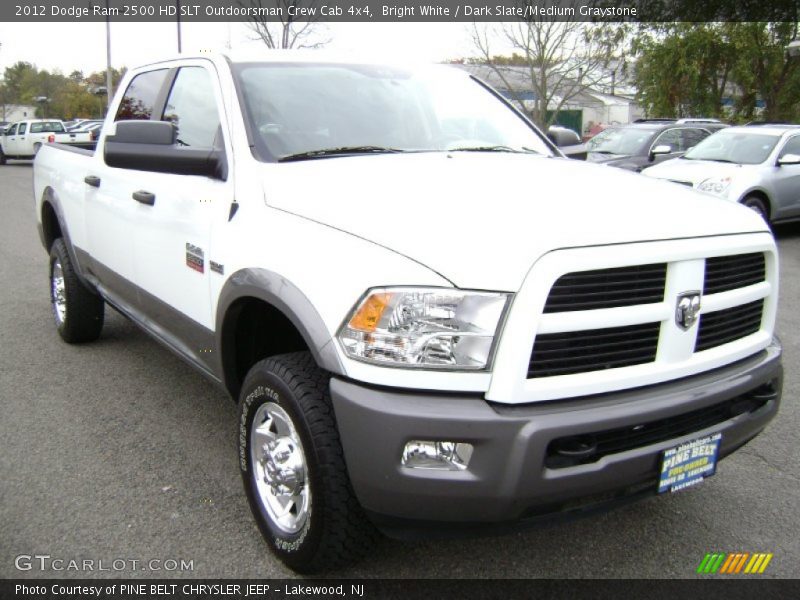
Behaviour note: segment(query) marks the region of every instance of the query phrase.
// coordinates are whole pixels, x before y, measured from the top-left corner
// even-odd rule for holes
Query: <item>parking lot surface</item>
[[[30,163],[13,163],[0,168],[0,402],[0,577],[84,577],[88,576],[238,578],[292,577],[292,573],[271,557],[250,514],[241,486],[237,464],[234,402],[113,310],[107,310],[103,337],[96,343],[72,347],[60,341],[53,324],[48,295],[47,258],[36,233]],[[800,468],[797,438],[800,427],[797,400],[800,390],[800,224],[776,228],[781,257],[781,292],[778,331],[784,345],[785,387],[781,413],[762,435],[719,465],[717,475],[692,490],[648,500],[598,516],[501,537],[410,543],[385,540],[365,562],[335,575],[348,577],[497,578],[581,577],[673,578],[692,577],[706,552],[769,552],[775,554],[763,577],[800,577]],[[67,560],[95,560],[93,571],[16,569],[15,557],[36,554]],[[97,570],[100,560],[107,566],[127,560],[123,569]],[[165,570],[182,560],[191,562],[191,568]]]

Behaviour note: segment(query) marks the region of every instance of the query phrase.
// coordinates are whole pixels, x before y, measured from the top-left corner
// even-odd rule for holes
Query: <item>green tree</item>
[[[751,120],[757,115],[757,107],[763,105],[763,118],[769,120],[797,120],[800,116],[798,97],[800,93],[800,60],[788,56],[785,47],[797,34],[797,23],[790,22],[730,23],[667,23],[642,25],[633,47],[637,59],[635,73],[639,101],[650,115],[667,117],[696,116],[730,117],[735,120]],[[734,101],[726,114],[726,100]]]
[[[716,24],[674,23],[642,31],[632,48],[639,56],[636,66],[635,78],[640,100],[648,114],[666,117],[698,116],[723,116],[723,103],[736,59],[734,49],[728,41],[722,28]]]

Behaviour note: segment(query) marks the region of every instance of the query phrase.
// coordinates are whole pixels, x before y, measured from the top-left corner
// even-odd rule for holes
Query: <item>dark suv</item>
[[[713,119],[640,119],[631,124],[609,127],[587,142],[588,152],[588,161],[605,164],[638,172],[660,162],[680,156],[715,131],[728,126],[721,122]]]

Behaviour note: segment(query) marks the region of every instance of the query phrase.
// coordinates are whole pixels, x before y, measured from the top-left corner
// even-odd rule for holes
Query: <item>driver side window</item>
[[[788,154],[800,155],[800,136],[794,136],[787,141],[780,153],[779,158],[781,158]]]
[[[16,135],[17,128],[17,124],[13,124],[8,130],[6,134],[6,135],[11,136]]]
[[[173,122],[177,129],[177,141],[180,146],[199,148],[209,148],[221,146],[221,140],[217,137],[220,133],[220,119],[215,98],[214,89],[208,71],[201,67],[182,67],[179,71],[170,92],[163,114],[163,120]]]
[[[655,148],[662,145],[666,145],[670,147],[670,152],[673,153],[681,150],[680,130],[676,129],[668,130],[659,135],[651,147]]]

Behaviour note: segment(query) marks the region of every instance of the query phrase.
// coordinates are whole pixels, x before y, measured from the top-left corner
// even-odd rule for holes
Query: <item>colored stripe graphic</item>
[[[700,573],[705,573],[706,571],[705,572],[706,567],[709,562],[712,555],[710,553],[706,553],[703,559],[698,567],[696,572],[699,574]]]
[[[758,571],[759,574],[764,572],[767,566],[771,560],[773,556],[773,554],[771,553],[767,553]]]
[[[742,553],[740,559],[736,565],[736,569],[734,572],[738,574],[742,569],[745,563],[745,562],[749,556],[749,553]]]
[[[773,557],[773,553],[757,553],[739,552],[737,553],[706,553],[696,571],[699,574],[738,574],[742,573],[747,574],[760,574],[765,572],[767,566]]]
[[[731,567],[732,563],[733,565],[738,556],[739,555],[733,553],[728,555],[727,559],[722,566],[719,573],[727,573]]]

